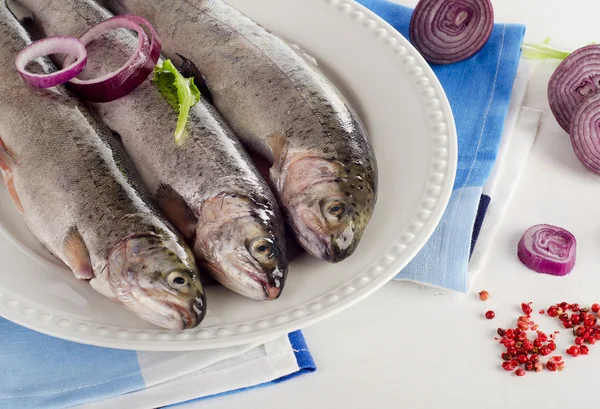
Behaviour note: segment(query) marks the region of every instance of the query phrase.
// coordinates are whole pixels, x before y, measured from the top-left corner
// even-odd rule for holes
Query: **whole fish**
[[[71,268],[77,278],[89,281],[93,288],[151,323],[167,328],[178,329],[190,328],[199,324],[205,314],[206,304],[196,265],[190,250],[150,203],[121,147],[114,142],[110,130],[95,121],[89,112],[62,88],[38,89],[26,85],[19,75],[14,64],[17,53],[31,42],[26,32],[2,2],[0,11],[0,168],[11,197],[33,234],[56,256]],[[44,59],[30,64],[37,73],[55,71],[50,62]]]
[[[275,197],[259,174],[242,146],[214,108],[203,100],[191,109],[187,129],[188,137],[182,145],[176,145],[173,137],[178,115],[161,94],[150,78],[133,92],[125,97],[109,103],[88,104],[100,119],[119,135],[128,154],[141,175],[143,181],[165,214],[190,243],[197,258],[208,266],[214,277],[225,286],[245,296],[260,300],[277,298],[283,288],[288,269],[283,222]],[[35,31],[42,31],[47,35],[70,35],[78,37],[103,20],[113,16],[92,0],[23,0],[20,2],[33,13]],[[84,77],[100,77],[119,67],[134,51],[138,43],[136,37],[125,29],[108,33],[103,39],[88,46],[89,58]]]
[[[235,132],[250,149],[271,161],[270,177],[300,244],[311,254],[333,262],[342,260],[353,253],[373,212],[377,188],[377,167],[374,153],[362,123],[347,101],[316,65],[314,60],[297,47],[288,44],[221,0],[101,0],[115,13],[128,12],[146,17],[160,33],[165,54],[178,62],[178,54],[194,63],[205,77],[216,107]]]

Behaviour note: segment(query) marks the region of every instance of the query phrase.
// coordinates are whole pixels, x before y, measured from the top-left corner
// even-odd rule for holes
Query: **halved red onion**
[[[15,60],[15,64],[19,73],[26,83],[35,87],[42,88],[49,88],[66,82],[78,76],[84,69],[87,63],[87,52],[84,44],[77,38],[65,36],[59,36],[55,37],[50,37],[34,42],[23,49],[19,52]],[[64,68],[58,71],[46,74],[38,74],[32,73],[26,70],[27,64],[39,57],[46,56],[57,53],[66,54],[76,59]]]
[[[575,154],[584,166],[596,174],[600,175],[600,92],[596,92],[584,100],[579,106],[572,119],[569,133]]]
[[[531,227],[524,233],[518,244],[518,256],[522,263],[531,269],[537,272],[558,276],[563,276],[571,272],[575,264],[576,256],[576,238],[568,231],[559,227],[545,224],[540,224]]]
[[[585,99],[600,89],[600,45],[589,45],[576,50],[563,60],[554,72],[550,79],[548,86],[548,98],[551,109],[558,123],[566,131],[569,133],[573,116],[580,105]]]
[[[447,64],[464,60],[475,54],[485,45],[492,31],[494,18],[493,8],[490,0],[420,0],[413,13],[410,24],[410,37],[412,42],[427,61],[438,64]]]
[[[83,98],[92,102],[109,102],[120,98],[128,94],[144,82],[152,72],[159,58],[161,50],[161,42],[152,25],[144,18],[134,15],[119,15],[106,20],[98,24],[80,37],[81,42],[86,45],[102,36],[106,32],[114,29],[127,28],[136,31],[138,35],[138,46],[126,63],[117,70],[99,78],[89,80],[71,79],[70,86]],[[146,26],[151,35],[150,40],[141,26]],[[70,58],[66,58],[62,65],[70,63]]]

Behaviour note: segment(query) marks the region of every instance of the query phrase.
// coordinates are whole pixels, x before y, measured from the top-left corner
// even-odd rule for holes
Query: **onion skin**
[[[476,54],[485,44],[489,38],[493,29],[494,13],[490,0],[420,0],[413,13],[410,24],[410,39],[421,54],[428,62],[436,64],[448,64],[464,60]]]
[[[145,81],[151,74],[160,56],[161,48],[161,41],[151,24],[143,18],[135,15],[119,15],[106,20],[95,26],[79,38],[85,46],[109,30],[120,28],[127,28],[138,32],[138,48],[134,51],[129,59],[123,66],[111,73],[101,78],[86,80],[72,79],[68,85],[82,98],[90,102],[103,103],[114,101],[129,94]],[[149,39],[141,26],[146,26],[152,35]],[[63,64],[67,64],[71,61],[66,58]]]
[[[574,236],[566,230],[556,226],[541,224],[530,227],[523,235],[518,244],[518,256],[521,262],[529,268],[537,272],[557,276],[564,276],[570,273],[575,265],[576,257],[576,240]]]
[[[600,176],[600,92],[596,93],[586,98],[581,104],[575,113],[571,125],[570,132],[569,132],[574,151],[579,160],[587,169]]]
[[[92,28],[78,39],[71,37],[51,37],[42,39],[31,44],[23,49],[16,57],[15,64],[22,78],[30,85],[42,88],[47,88],[66,83],[83,99],[92,102],[100,103],[113,101],[128,95],[146,80],[154,70],[160,56],[161,48],[161,42],[153,27],[148,21],[141,17],[133,15],[119,15],[103,21]],[[100,37],[107,31],[124,27],[138,32],[138,46],[125,64],[118,69],[102,77],[88,80],[81,80],[76,78],[85,68],[87,61],[87,51],[85,46]],[[64,69],[50,74],[34,74],[25,70],[26,64],[38,57],[64,53],[68,55],[63,62]],[[150,39],[142,27],[146,26],[150,34]]]
[[[600,90],[600,45],[589,45],[576,50],[563,60],[554,72],[550,79],[548,86],[548,98],[551,110],[556,119],[559,124],[565,131],[569,132],[571,127],[571,122],[576,111],[583,101],[594,93]]]
[[[15,64],[19,73],[25,82],[32,86],[40,88],[50,88],[64,83],[76,77],[85,69],[87,62],[87,52],[83,43],[77,38],[65,36],[57,36],[55,37],[49,37],[32,43],[20,51],[15,59]],[[56,53],[65,53],[73,57],[73,62],[61,70],[47,74],[38,74],[30,73],[25,69],[28,63],[39,57],[46,56]]]

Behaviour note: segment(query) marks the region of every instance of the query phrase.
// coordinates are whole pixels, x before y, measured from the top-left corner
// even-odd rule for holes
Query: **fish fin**
[[[276,184],[279,177],[281,173],[282,167],[286,160],[288,151],[287,142],[286,138],[282,134],[274,133],[269,137],[268,142],[272,152],[274,160],[273,165],[270,170],[270,175],[272,182]]]
[[[89,252],[83,238],[75,225],[69,229],[64,241],[64,251],[67,263],[72,270],[76,278],[83,280],[89,280],[94,278]]]
[[[202,73],[196,65],[192,61],[180,54],[176,55],[182,60],[181,64],[177,67],[180,72],[184,77],[188,78],[192,77],[195,84],[200,92],[202,98],[203,98],[212,105],[213,103],[213,98],[207,83],[206,79]]]
[[[188,205],[184,198],[170,186],[162,183],[158,188],[155,194],[155,198],[160,208],[177,229],[180,231],[186,240],[191,241],[194,239],[196,227],[198,221],[195,215]]]
[[[309,63],[313,65],[318,66],[318,64],[317,60],[313,56],[308,53],[297,44],[290,44],[291,48],[301,57],[304,59]]]
[[[0,172],[2,173],[4,181],[10,196],[13,202],[19,213],[23,214],[24,212],[22,204],[14,185],[13,174],[13,168],[15,165],[15,161],[13,156],[8,150],[0,138]]]

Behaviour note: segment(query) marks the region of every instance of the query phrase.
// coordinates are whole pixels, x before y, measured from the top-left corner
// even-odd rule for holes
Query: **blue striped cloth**
[[[211,351],[198,352],[166,353],[123,350],[97,347],[66,341],[29,330],[0,318],[0,408],[17,409],[63,408],[136,392],[155,385],[152,370],[168,378],[169,364],[183,358],[189,364],[196,360],[201,362]],[[198,384],[195,398],[206,398],[278,383],[315,370],[315,365],[301,333],[297,331],[288,335],[289,344],[275,352],[261,351],[259,345],[248,360],[256,361],[260,358],[269,358],[269,354],[275,355],[273,361],[277,362],[287,354],[296,361],[282,368],[286,372],[275,378],[254,383],[255,373],[248,373],[249,380],[244,387],[204,396],[202,386]],[[230,367],[244,363],[243,354],[232,354]],[[179,403],[188,399],[177,399],[177,389],[172,387],[172,403]],[[205,368],[197,368],[201,370],[220,369],[213,363]],[[271,368],[266,365],[256,367],[268,374]],[[179,378],[183,374],[173,371],[173,378]],[[153,407],[151,401],[145,407]],[[112,407],[125,407],[117,404]]]
[[[454,115],[458,137],[458,166],[453,192],[446,211],[439,225],[428,242],[411,263],[397,275],[396,279],[415,281],[434,286],[464,292],[468,292],[467,269],[476,218],[483,187],[494,165],[511,96],[513,84],[520,56],[520,48],[525,30],[524,25],[496,24],[486,45],[472,58],[449,65],[431,65],[447,95]],[[357,0],[384,19],[407,38],[412,9],[385,1],[377,0]]]

